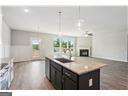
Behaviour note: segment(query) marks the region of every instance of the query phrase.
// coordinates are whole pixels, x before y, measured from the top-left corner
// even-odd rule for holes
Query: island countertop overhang
[[[96,59],[95,58],[87,57],[75,57],[73,61],[74,62],[64,63],[63,63],[57,60],[53,57],[45,57],[48,58],[53,61],[62,66],[75,73],[78,75],[80,75],[85,74],[89,72],[94,71],[103,67],[107,65],[108,64],[105,64],[101,62],[96,61]]]

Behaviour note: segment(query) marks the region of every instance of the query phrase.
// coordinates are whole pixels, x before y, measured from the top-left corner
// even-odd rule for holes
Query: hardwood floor
[[[15,71],[15,74],[14,79],[11,85],[10,89],[13,90],[43,90],[52,89],[50,90],[54,89],[49,81],[46,79],[45,74],[45,62],[43,61],[30,61],[28,62],[16,63],[14,67]]]
[[[106,60],[99,59],[100,62],[103,62],[109,65],[105,66],[107,67],[102,68],[100,73],[101,75],[100,82],[101,80],[101,89],[110,90],[128,90],[128,61],[127,63],[114,61]]]
[[[50,82],[49,82],[45,76],[45,65],[44,61],[30,61],[28,62],[16,63],[14,67],[15,69],[15,76],[10,88],[12,90],[44,90],[52,90],[54,89]],[[101,86],[101,90],[124,90],[128,89],[128,63],[114,61],[101,59],[97,59],[95,60],[99,62],[103,62],[109,65],[101,69]]]

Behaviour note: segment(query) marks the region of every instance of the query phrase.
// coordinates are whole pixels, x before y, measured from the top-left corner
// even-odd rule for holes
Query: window
[[[39,50],[39,40],[32,40],[32,49],[35,50]]]
[[[73,54],[73,52],[75,47],[75,38],[73,37],[57,37],[59,38],[55,38],[54,43],[54,52],[59,52],[66,53],[67,50],[71,50]]]
[[[59,52],[60,46],[60,38],[56,38],[54,41],[54,52]]]

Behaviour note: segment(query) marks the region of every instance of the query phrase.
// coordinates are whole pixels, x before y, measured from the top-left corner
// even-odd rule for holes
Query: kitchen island
[[[101,68],[107,64],[104,64],[96,61],[94,58],[86,57],[75,57],[74,61],[63,58],[58,58],[46,57],[45,60],[45,72],[46,76],[50,82],[51,82],[55,89],[62,90],[99,90],[100,88],[100,68]]]

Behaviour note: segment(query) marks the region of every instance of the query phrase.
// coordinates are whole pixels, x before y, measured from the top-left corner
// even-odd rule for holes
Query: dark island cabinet
[[[66,75],[63,75],[62,85],[62,89],[65,90],[77,90],[77,83],[75,82]]]
[[[100,69],[94,70],[93,71],[82,74],[79,75],[68,69],[55,62],[54,61],[47,58],[44,60],[46,61],[45,68],[45,72],[46,76],[51,82],[55,89],[62,90],[99,90],[100,88]]]
[[[51,75],[50,74],[51,78],[51,81],[53,85],[55,88],[56,89],[61,90],[62,88],[62,71],[61,73],[62,67],[61,66],[52,61],[51,62],[50,70],[51,69],[50,73]]]
[[[82,90],[86,90],[84,89],[89,90],[99,90],[100,88],[100,69],[96,69],[98,70],[95,70],[91,72],[89,72],[85,74],[79,76],[79,89]]]
[[[77,79],[78,75],[65,68],[63,68],[63,75],[62,79],[63,85],[62,83],[63,88],[61,89],[66,90],[76,90],[77,88]]]
[[[56,89],[61,90],[62,88],[61,76],[62,76],[61,72],[57,70],[57,69],[52,66],[51,67],[51,81],[53,85],[55,88]]]
[[[50,59],[46,58],[45,59],[45,73],[46,77],[50,80]]]

